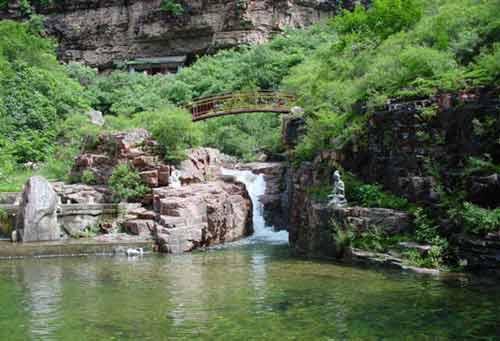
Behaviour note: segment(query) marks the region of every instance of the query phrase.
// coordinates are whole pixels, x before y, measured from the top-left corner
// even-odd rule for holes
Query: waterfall
[[[261,241],[273,243],[288,243],[288,231],[274,231],[273,227],[266,225],[263,214],[263,204],[259,201],[260,196],[264,194],[266,189],[266,184],[263,175],[254,174],[254,173],[248,170],[241,170],[227,169],[223,168],[221,174],[233,176],[239,181],[245,184],[253,205],[253,220],[254,234],[248,239],[252,241]]]

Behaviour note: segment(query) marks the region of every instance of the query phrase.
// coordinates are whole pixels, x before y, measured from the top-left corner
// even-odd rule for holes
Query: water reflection
[[[348,267],[330,263],[290,258],[286,246],[252,244],[243,246],[176,256],[150,256],[134,259],[123,257],[102,257],[53,259],[0,262],[0,340],[22,339],[64,340],[83,339],[88,340],[115,339],[126,340],[149,339],[243,339],[247,340],[286,339],[314,340],[333,339],[411,339],[417,335],[424,339],[464,339],[497,336],[500,308],[500,289],[495,282],[478,282],[474,278],[444,281],[390,271]]]
[[[23,300],[25,313],[30,316],[30,321],[29,325],[30,333],[33,339],[49,339],[54,333],[57,327],[57,322],[60,318],[60,306],[63,298],[62,291],[63,269],[57,264],[40,261],[34,261],[32,262],[23,262],[21,266],[17,267],[17,274],[23,288],[23,292],[25,296]]]

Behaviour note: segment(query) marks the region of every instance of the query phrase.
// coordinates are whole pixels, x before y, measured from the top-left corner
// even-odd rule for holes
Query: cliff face
[[[436,220],[441,234],[447,238],[455,250],[457,258],[469,268],[491,269],[498,272],[500,264],[500,230],[478,235],[468,231],[449,218],[442,209],[447,193],[484,208],[495,209],[500,207],[500,175],[495,167],[470,164],[471,159],[489,160],[495,165],[500,162],[499,140],[500,132],[500,106],[498,89],[478,89],[456,94],[444,94],[428,99],[405,102],[393,102],[372,114],[367,121],[363,135],[336,150],[326,150],[318,154],[314,161],[302,163],[299,167],[289,167],[285,176],[284,206],[289,208],[289,221],[290,243],[298,252],[317,255],[335,253],[331,222],[332,216],[360,230],[367,226],[379,224],[382,228],[408,226],[409,217],[400,211],[349,207],[336,211],[321,204],[314,198],[315,190],[331,186],[330,179],[333,170],[340,165],[343,170],[351,172],[367,183],[379,183],[388,191],[435,212]],[[284,124],[283,141],[288,146],[296,145],[297,137],[304,133],[303,121],[289,118]],[[426,117],[425,108],[429,111]]]
[[[185,0],[177,1],[183,5],[184,12],[176,16],[161,9],[162,0],[63,0],[50,7],[38,7],[36,11],[46,16],[45,24],[49,35],[56,37],[59,42],[59,57],[65,61],[77,60],[102,69],[110,67],[114,60],[123,60],[141,57],[162,57],[176,55],[186,55],[190,58],[195,55],[241,44],[252,44],[264,42],[274,33],[281,31],[286,27],[304,27],[333,14],[339,9],[338,1],[332,0]],[[20,11],[14,2],[7,11],[0,13],[0,18],[15,17]],[[355,1],[344,1],[342,7],[352,7]]]

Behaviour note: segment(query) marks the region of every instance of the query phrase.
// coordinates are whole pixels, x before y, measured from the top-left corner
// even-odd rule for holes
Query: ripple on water
[[[295,258],[290,256],[286,245],[249,244],[242,246],[178,256],[155,255],[134,259],[123,257],[97,257],[10,261],[0,262],[0,338],[5,340],[28,339],[95,339],[156,339],[183,338],[264,339],[278,338],[317,339],[424,338],[457,339],[497,336],[500,295],[498,285],[469,278],[465,283],[392,271],[369,269]]]

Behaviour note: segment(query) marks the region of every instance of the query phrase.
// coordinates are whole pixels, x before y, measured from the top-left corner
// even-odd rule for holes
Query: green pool
[[[112,257],[32,259],[0,262],[0,340],[175,340],[192,339],[215,340],[341,340],[349,339],[378,340],[384,339],[405,340],[465,339],[492,340],[500,336],[500,286],[492,280],[466,278],[442,279],[392,271],[344,266],[328,262],[312,261],[291,257],[287,245],[256,244],[238,245],[180,256],[152,255],[134,259],[118,256]]]

